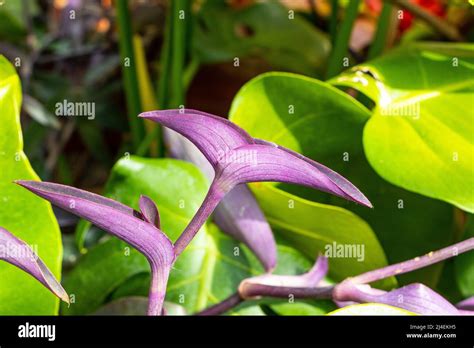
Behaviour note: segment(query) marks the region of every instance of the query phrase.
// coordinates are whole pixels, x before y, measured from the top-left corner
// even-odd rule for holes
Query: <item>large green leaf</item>
[[[55,276],[59,279],[61,271],[62,248],[59,228],[49,203],[13,183],[17,179],[37,180],[39,179],[31,167],[27,158],[23,152],[23,143],[19,117],[21,101],[21,90],[20,81],[13,66],[2,56],[0,56],[0,176],[0,226],[4,227],[33,247]],[[58,309],[58,299],[36,280],[24,272],[5,262],[0,262],[0,314],[9,315],[49,315],[56,314]]]
[[[369,209],[327,194],[298,186],[282,185],[273,183],[253,184],[252,188],[274,228],[283,234],[298,248],[314,258],[316,250],[324,252],[324,246],[333,242],[365,245],[365,262],[358,262],[356,258],[330,259],[330,273],[336,281],[344,276],[385,265],[386,261],[383,251],[371,229],[361,219],[345,210],[332,207],[324,204],[338,205],[354,212],[368,222],[380,241],[391,264],[443,247],[451,240],[452,208],[447,204],[429,199],[389,184],[377,175],[366,160],[362,144],[363,129],[371,113],[352,98],[324,82],[288,73],[269,73],[256,78],[245,85],[235,97],[230,113],[230,119],[248,131],[252,136],[274,142],[299,152],[330,167],[343,175],[358,187],[373,203],[375,209]],[[440,265],[400,277],[404,283],[415,279],[434,285],[440,270]],[[301,200],[298,196],[312,201]]]
[[[474,251],[469,251],[469,252],[462,254],[458,256],[454,259],[454,266],[456,281],[460,291],[465,298],[469,297],[474,296]],[[463,238],[466,239],[474,237],[474,215],[469,215],[466,227]]]
[[[409,315],[411,316],[416,314],[397,307],[395,307],[383,304],[373,303],[369,303],[365,304],[361,304],[348,306],[334,311],[327,315],[348,315],[352,316],[357,315],[361,315],[365,316],[370,315],[380,315],[384,316],[391,315],[400,315],[404,316]]]
[[[474,44],[427,43],[404,46],[374,61],[360,65],[332,80],[334,84],[355,88],[373,99],[377,103],[373,113],[364,130],[364,147],[368,160],[377,173],[390,182],[411,191],[451,203],[466,211],[474,213]]]
[[[322,73],[330,50],[330,42],[326,35],[297,15],[290,12],[277,2],[258,2],[241,9],[234,9],[221,0],[207,0],[196,16],[197,20],[193,38],[193,48],[199,60],[205,63],[211,63],[231,61],[249,56],[261,56],[276,68],[289,70],[314,76]]]

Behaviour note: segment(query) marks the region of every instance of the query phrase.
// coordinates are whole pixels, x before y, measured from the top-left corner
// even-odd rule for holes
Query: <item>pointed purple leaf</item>
[[[253,195],[246,185],[238,185],[225,196],[214,211],[214,220],[221,230],[242,242],[253,251],[264,267],[267,272],[273,270],[276,264],[276,245],[271,228]],[[164,133],[170,154],[176,158],[194,163],[207,177],[211,182],[214,177],[214,169],[204,156],[193,143],[175,131],[165,128]]]
[[[244,185],[239,185],[227,194],[216,209],[214,213],[214,218],[216,223],[222,230],[236,239],[242,242],[250,248],[261,262],[267,272],[271,271],[275,268],[277,260],[277,254],[276,245],[272,231],[250,190]]]
[[[10,232],[0,226],[0,259],[12,264],[33,276],[54,294],[62,300],[69,303],[69,297],[64,289],[41,259],[34,252],[26,243],[15,236]],[[10,285],[15,287],[15,284]]]
[[[320,164],[300,156],[297,156],[289,150],[278,146],[264,144],[242,146],[234,151],[228,158],[230,159],[223,168],[220,174],[223,183],[222,187],[231,187],[237,183],[266,182],[281,182],[306,186],[330,193],[355,202],[371,207],[371,205],[367,198],[353,185],[341,176],[328,168]]]
[[[229,121],[223,118],[214,115],[199,111],[190,109],[176,109],[172,110],[162,110],[145,112],[140,114],[139,117],[152,120],[181,134],[195,144],[214,167],[217,166],[222,155],[242,145],[252,144],[253,140],[245,131]]]
[[[256,143],[259,144],[276,147],[281,150],[286,152],[292,156],[307,163],[312,166],[322,174],[327,176],[337,189],[333,192],[330,190],[325,191],[331,193],[332,193],[347,199],[366,206],[372,208],[372,205],[362,192],[349,181],[338,173],[323,165],[300,154],[284,147],[276,145],[260,139],[255,139]],[[308,186],[317,188],[310,183]],[[293,182],[291,183],[300,184],[297,182]],[[322,189],[320,190],[324,191],[326,190]]]
[[[265,141],[252,138],[242,129],[226,119],[199,111],[183,109],[177,110],[152,111],[140,114],[140,116],[157,122],[183,135],[196,145],[213,166],[221,189],[226,193],[238,184],[243,183],[267,181],[273,181],[289,183],[307,186],[345,198],[370,207],[372,206],[366,197],[353,185],[343,177],[326,167],[299,154],[290,150]]]
[[[353,301],[359,303],[381,303],[404,309],[416,313],[424,315],[456,315],[460,314],[457,308],[440,295],[425,285],[418,283],[412,284],[387,292],[372,288],[366,284],[356,284],[348,279],[337,286],[334,292],[334,300],[339,301]]]
[[[120,203],[86,191],[67,186],[54,183],[30,181],[17,181],[17,183],[39,196],[49,201],[53,204],[71,213],[88,220],[103,230],[121,239],[131,245],[144,255],[149,261],[151,268],[152,282],[150,290],[150,314],[160,314],[170,270],[175,258],[173,244],[163,232],[143,219],[143,214],[136,211]]]
[[[474,296],[473,296],[462,301],[457,304],[456,305],[457,308],[464,311],[474,311]]]
[[[160,218],[157,206],[156,205],[151,198],[148,197],[144,195],[141,195],[139,200],[139,204],[140,210],[144,218],[144,220],[152,224],[159,229],[160,227]]]

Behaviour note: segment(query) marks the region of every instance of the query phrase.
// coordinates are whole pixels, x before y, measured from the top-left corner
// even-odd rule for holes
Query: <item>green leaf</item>
[[[7,1],[0,5],[0,40],[5,41],[9,41],[18,44],[18,40],[22,40],[26,34],[26,30],[23,16],[22,15],[22,1]]]
[[[468,297],[474,296],[474,251],[469,251],[469,252],[462,254],[458,256],[454,259],[454,265],[456,281],[463,296],[467,298]],[[464,234],[463,239],[466,239],[474,237],[474,216],[469,214],[468,220]]]
[[[285,69],[310,75],[321,75],[330,51],[330,42],[326,35],[296,14],[292,19],[287,9],[277,2],[258,2],[241,9],[234,9],[221,0],[207,0],[198,13],[193,38],[193,48],[200,61],[204,63],[212,63],[232,61],[237,57],[241,59],[248,56],[261,56],[276,68]]]
[[[324,252],[326,246],[334,241],[340,244],[360,244],[365,246],[365,257],[363,262],[358,262],[356,258],[330,258],[330,276],[337,281],[348,275],[386,265],[384,250],[390,263],[402,261],[445,246],[451,241],[451,230],[453,223],[451,206],[401,189],[385,181],[376,174],[366,160],[362,144],[362,135],[365,123],[370,119],[370,112],[354,99],[324,82],[288,73],[268,73],[254,79],[242,88],[235,98],[230,112],[231,120],[249,132],[252,136],[274,142],[299,152],[325,165],[346,177],[360,189],[374,205],[374,209],[369,209],[324,193],[298,186],[271,183],[255,184],[251,186],[273,227],[291,241],[293,246],[314,258],[317,251]],[[441,265],[435,266],[400,277],[404,284],[415,279],[432,285],[436,282]],[[336,208],[326,204],[336,205],[346,209]],[[348,209],[358,215],[351,214]]]
[[[364,149],[371,166],[386,180],[405,189],[448,202],[468,212],[474,212],[474,110],[472,97],[474,89],[474,44],[433,43],[420,43],[401,47],[393,51],[389,54],[371,62],[357,66],[331,81],[333,84],[352,87],[371,97],[376,104],[373,114],[364,131]]]
[[[23,143],[20,122],[21,89],[20,82],[15,70],[5,57],[0,56],[0,166],[1,170],[0,175],[0,226],[4,227],[33,247],[58,280],[61,273],[62,246],[59,228],[49,203],[13,183],[16,179],[31,180],[39,180],[23,151]],[[58,299],[36,280],[23,271],[5,262],[0,262],[0,314],[7,315],[49,315],[56,314],[58,310]]]
[[[334,311],[327,315],[348,315],[352,316],[357,315],[383,315],[381,316],[390,315],[416,315],[415,313],[411,312],[395,307],[383,304],[372,303],[362,304],[348,306]]]
[[[127,279],[133,275],[149,271],[149,266],[147,261],[143,255],[123,242],[115,238],[111,238],[106,241],[97,245],[81,258],[72,271],[66,275],[64,283],[66,289],[70,289],[71,305],[63,304],[61,308],[62,314],[69,315],[74,315],[89,314],[95,311],[103,304],[107,297],[113,290]]]

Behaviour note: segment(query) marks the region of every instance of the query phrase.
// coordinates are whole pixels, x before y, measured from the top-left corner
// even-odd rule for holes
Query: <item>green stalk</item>
[[[158,103],[162,109],[177,108],[185,103],[185,95],[188,84],[196,72],[199,65],[199,61],[192,61],[188,69],[184,71],[187,49],[187,36],[191,20],[191,1],[187,0],[172,0],[170,4],[166,20],[165,34],[164,39],[161,56],[161,65],[158,92]],[[137,155],[144,155],[147,149],[155,137],[159,137],[160,133],[160,129],[156,129],[146,135],[141,143],[137,151]],[[185,18],[180,20],[181,11],[184,11]]]
[[[145,155],[148,148],[153,141],[156,137],[160,137],[161,131],[161,126],[160,128],[156,128],[147,134],[141,143],[136,153],[139,157]],[[186,91],[195,75],[198,70],[200,63],[198,59],[193,58],[189,64],[184,72],[183,84]]]
[[[387,36],[389,29],[391,20],[391,16],[393,8],[392,3],[388,2],[384,2],[382,10],[378,20],[377,30],[368,54],[368,59],[372,59],[382,54],[386,46],[387,40]]]
[[[171,98],[170,99],[171,107],[175,108],[185,103],[184,102],[183,75],[186,52],[186,23],[187,19],[179,19],[180,11],[185,11],[184,14],[186,17],[190,16],[190,11],[188,11],[187,6],[190,0],[172,0],[173,16],[173,29],[171,38],[172,42],[172,49],[171,49],[173,60],[171,68],[170,81]]]
[[[170,69],[169,65],[172,60],[171,57],[171,34],[173,29],[172,26],[172,13],[173,9],[170,4],[168,10],[166,17],[165,24],[164,39],[161,51],[160,62],[161,64],[160,69],[160,73],[158,87],[158,103],[160,107],[164,109],[168,108],[167,102],[169,96],[168,85]]]
[[[117,14],[117,19],[119,34],[119,40],[120,52],[122,60],[122,69],[129,121],[134,149],[137,149],[144,134],[144,129],[142,121],[138,119],[137,115],[142,111],[135,63],[134,49],[133,44],[133,34],[127,0],[116,0],[115,3]],[[130,64],[125,65],[127,58],[129,63]]]
[[[344,57],[347,57],[349,42],[354,22],[358,14],[358,11],[360,0],[350,0],[348,5],[346,8],[344,19],[342,23],[341,27],[337,33],[335,43],[329,61],[328,68],[326,76],[328,79],[336,75],[343,70],[342,62]]]
[[[337,27],[338,13],[339,5],[338,0],[331,0],[331,13],[329,31],[330,33],[331,43],[334,44],[337,33]]]

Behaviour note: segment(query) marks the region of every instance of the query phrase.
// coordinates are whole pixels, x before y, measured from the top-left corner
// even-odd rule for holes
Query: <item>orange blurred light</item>
[[[68,4],[68,0],[54,0],[53,6],[55,7],[53,8],[59,9],[60,9],[60,10],[65,8]]]
[[[110,27],[110,22],[107,18],[103,17],[104,18],[99,19],[96,25],[96,31],[100,33],[104,33],[108,31]]]

